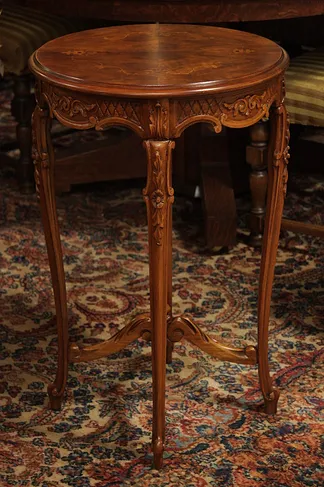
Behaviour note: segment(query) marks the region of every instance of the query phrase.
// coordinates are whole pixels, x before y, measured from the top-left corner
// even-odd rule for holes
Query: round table
[[[68,35],[49,42],[34,53],[30,60],[30,68],[37,78],[36,96],[37,104],[33,118],[35,177],[42,215],[53,283],[59,344],[58,367],[55,381],[49,388],[51,407],[60,408],[68,373],[68,363],[96,359],[118,351],[140,336],[152,340],[153,382],[153,443],[154,463],[157,468],[161,467],[165,438],[165,384],[166,362],[172,360],[173,343],[184,337],[205,351],[220,359],[245,364],[258,364],[260,385],[264,397],[266,413],[275,413],[279,394],[273,387],[269,373],[268,354],[268,329],[272,283],[287,177],[289,131],[284,99],[284,72],[288,64],[288,56],[278,45],[269,40],[247,33],[215,27],[153,24],[104,28]],[[242,128],[253,125],[265,117],[270,117],[271,135],[268,167],[269,173],[268,199],[260,277],[258,317],[258,347],[251,345],[241,348],[229,347],[209,337],[186,315],[172,316],[172,206],[174,195],[171,179],[172,152],[176,140],[187,127],[198,122],[209,122],[217,133],[224,127]],[[117,125],[128,127],[142,138],[147,157],[147,183],[143,193],[147,208],[149,240],[150,313],[138,316],[108,341],[84,348],[68,343],[68,319],[64,272],[54,189],[54,155],[50,139],[50,124],[54,116],[66,126],[78,129],[94,128],[98,130]]]

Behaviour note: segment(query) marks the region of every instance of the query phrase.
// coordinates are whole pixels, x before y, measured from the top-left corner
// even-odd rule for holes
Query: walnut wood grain
[[[35,176],[40,199],[51,267],[60,340],[59,369],[55,385],[59,398],[63,395],[67,371],[67,328],[65,284],[53,188],[53,164],[49,142],[49,118],[57,118],[66,126],[81,129],[93,127],[98,130],[114,125],[128,127],[142,138],[147,157],[147,184],[142,193],[147,207],[149,242],[150,295],[150,317],[139,317],[107,342],[83,350],[74,344],[70,350],[70,360],[77,361],[98,358],[118,350],[143,333],[152,339],[153,402],[153,428],[152,441],[155,468],[161,468],[165,441],[165,384],[166,360],[172,360],[172,343],[183,336],[201,348],[219,359],[248,364],[258,363],[261,389],[265,400],[266,413],[275,413],[278,394],[272,386],[268,361],[268,327],[272,284],[283,202],[287,179],[288,139],[287,119],[284,103],[284,72],[288,64],[288,56],[279,46],[268,40],[244,33],[209,27],[194,26],[147,25],[107,28],[70,35],[50,42],[35,52],[30,61],[30,67],[38,79],[39,98],[34,117],[36,156]],[[265,227],[265,240],[260,277],[260,295],[258,313],[258,347],[234,348],[226,346],[210,338],[186,316],[172,318],[172,206],[174,195],[171,180],[172,153],[176,140],[185,129],[196,123],[207,122],[219,133],[223,126],[237,128],[250,127],[270,114],[272,127],[270,144],[268,209]]]

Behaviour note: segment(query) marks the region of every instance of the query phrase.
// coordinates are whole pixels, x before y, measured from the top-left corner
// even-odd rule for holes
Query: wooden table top
[[[85,92],[121,96],[131,96],[138,97],[181,96],[212,93],[239,89],[272,78],[286,67],[288,59],[284,51],[275,43],[267,39],[251,34],[234,30],[205,26],[183,25],[149,24],[112,27],[71,34],[48,42],[34,53],[30,61],[30,68],[39,77],[58,85]]]

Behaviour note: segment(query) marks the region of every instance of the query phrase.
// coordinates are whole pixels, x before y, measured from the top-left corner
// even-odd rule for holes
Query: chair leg
[[[268,332],[272,289],[281,222],[288,175],[287,170],[288,159],[289,128],[287,113],[284,105],[282,103],[271,112],[270,124],[271,122],[271,136],[268,166],[269,181],[265,225],[262,250],[259,290],[258,315],[258,367],[260,384],[265,404],[265,412],[269,414],[275,414],[277,409],[277,404],[279,396],[279,391],[273,388],[269,370],[268,347]]]
[[[48,388],[51,409],[60,409],[67,379],[68,369],[68,322],[67,303],[62,253],[55,198],[54,181],[54,154],[50,138],[50,132],[51,120],[46,107],[37,104],[34,112],[33,119],[33,136],[35,167],[35,174],[36,192],[39,199],[50,267],[51,272],[55,303],[58,338],[58,366],[54,383],[48,387]]]
[[[33,165],[32,160],[32,136],[31,119],[35,104],[35,98],[31,91],[31,79],[30,75],[23,75],[15,78],[13,92],[14,90],[14,97],[12,101],[11,108],[12,114],[15,118],[17,123],[16,131],[18,147],[20,151],[19,166],[18,164],[17,175],[20,188],[23,193],[29,193],[34,191]]]
[[[162,467],[165,436],[165,393],[166,371],[167,337],[168,297],[170,289],[169,279],[170,273],[170,245],[171,241],[170,224],[171,207],[174,198],[171,183],[171,154],[175,142],[168,140],[159,141],[155,140],[148,140],[143,142],[147,153],[148,169],[147,185],[143,192],[147,207],[149,234],[150,272],[150,297],[152,332],[153,404],[153,431],[152,440],[154,460],[154,466],[158,469]]]
[[[246,149],[246,157],[247,163],[251,166],[250,179],[251,205],[250,221],[249,223],[251,232],[249,241],[251,245],[256,247],[261,246],[264,222],[266,197],[268,180],[267,167],[268,139],[269,137],[268,122],[261,121],[250,127],[250,143]]]

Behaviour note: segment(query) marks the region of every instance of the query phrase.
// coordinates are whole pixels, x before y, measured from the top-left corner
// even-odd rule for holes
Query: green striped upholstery
[[[5,5],[0,16],[0,58],[4,66],[4,71],[8,73],[21,74],[26,70],[29,56],[44,43],[52,39],[66,34],[82,28],[82,26],[63,18],[44,12],[40,12],[26,7],[10,6]]]
[[[306,125],[320,126],[324,127],[324,49],[321,48],[307,53],[293,59],[286,73],[286,104],[289,114],[291,123]]]

